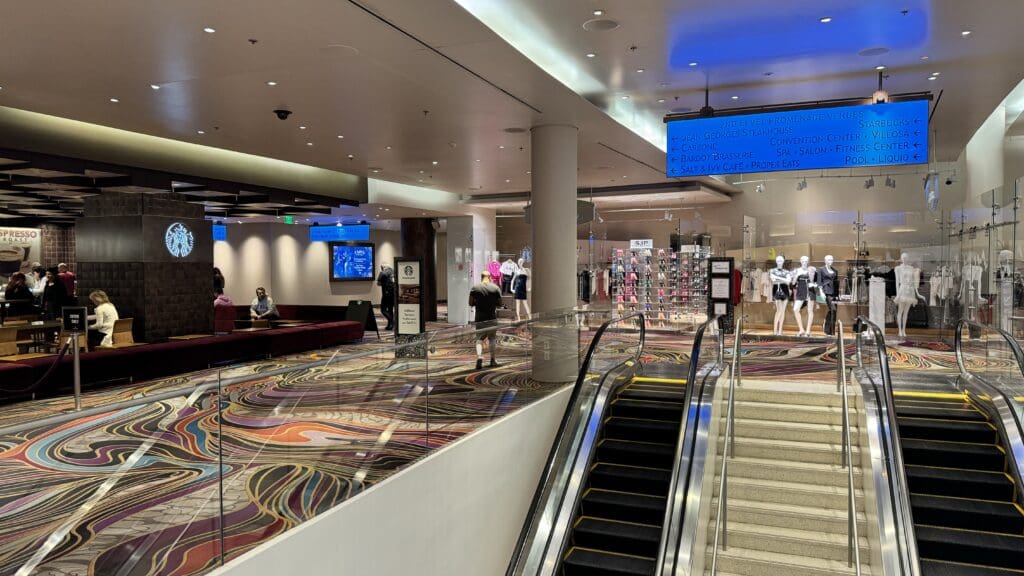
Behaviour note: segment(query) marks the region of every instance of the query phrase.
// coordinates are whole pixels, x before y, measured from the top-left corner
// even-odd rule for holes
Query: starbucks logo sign
[[[194,237],[192,232],[188,227],[181,223],[175,222],[168,227],[165,234],[165,245],[168,252],[173,256],[177,258],[185,258],[194,250]]]

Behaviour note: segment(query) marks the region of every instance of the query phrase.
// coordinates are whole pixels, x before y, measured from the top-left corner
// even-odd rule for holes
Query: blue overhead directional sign
[[[370,225],[350,225],[348,226],[311,226],[309,229],[309,238],[311,242],[324,241],[366,241],[370,239]]]
[[[797,170],[927,163],[928,154],[928,100],[916,100],[894,103],[797,110],[669,121],[668,126],[667,176],[671,177]]]

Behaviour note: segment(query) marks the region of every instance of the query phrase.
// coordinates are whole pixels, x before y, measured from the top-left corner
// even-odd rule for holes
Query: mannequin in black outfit
[[[824,266],[816,270],[818,286],[824,296],[826,302],[827,312],[824,325],[824,333],[827,335],[834,335],[836,315],[836,308],[835,299],[837,295],[837,284],[838,274],[833,267],[834,259],[832,255],[826,255],[824,259]]]

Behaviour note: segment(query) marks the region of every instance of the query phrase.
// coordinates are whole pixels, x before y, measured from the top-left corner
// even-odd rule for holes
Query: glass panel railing
[[[865,410],[861,425],[865,426],[869,438],[877,438],[877,447],[872,439],[861,445],[861,454],[878,455],[879,459],[872,462],[877,490],[867,485],[865,492],[874,494],[878,518],[877,537],[882,544],[880,548],[883,573],[905,576],[918,576],[920,572],[916,538],[910,500],[910,492],[905,470],[887,349],[881,329],[865,317],[860,315],[854,323],[855,344],[845,346],[844,355],[848,358],[853,354],[856,361],[846,363],[856,366],[861,380]]]
[[[574,311],[557,311],[521,323],[451,329],[400,344],[374,341],[303,352],[197,373],[175,381],[191,388],[152,388],[141,397],[48,419],[0,427],[0,476],[4,481],[0,516],[0,573],[195,574],[202,574],[329,509],[452,442],[531,403],[564,389],[576,377],[582,325]],[[534,378],[541,365],[551,374],[567,373],[565,380]],[[552,356],[542,354],[540,338],[560,346]],[[490,367],[492,340],[496,367]]]
[[[960,373],[960,383],[975,402],[983,408],[993,422],[999,426],[999,431],[1005,442],[1010,460],[1010,473],[1019,484],[1024,481],[1024,354],[1018,342],[1006,331],[963,319],[958,325],[955,334],[955,352]]]
[[[583,484],[584,476],[597,436],[598,429],[612,389],[629,378],[635,370],[643,351],[646,332],[644,316],[638,312],[621,317],[607,320],[597,330],[587,349],[548,458],[507,571],[507,575],[525,575],[554,574],[560,558],[568,524],[575,509],[575,503]]]

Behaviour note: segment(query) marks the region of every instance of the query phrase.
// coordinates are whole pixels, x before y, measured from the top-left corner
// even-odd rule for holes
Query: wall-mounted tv
[[[332,281],[370,281],[375,279],[375,244],[362,242],[328,242],[331,259],[330,277]]]

